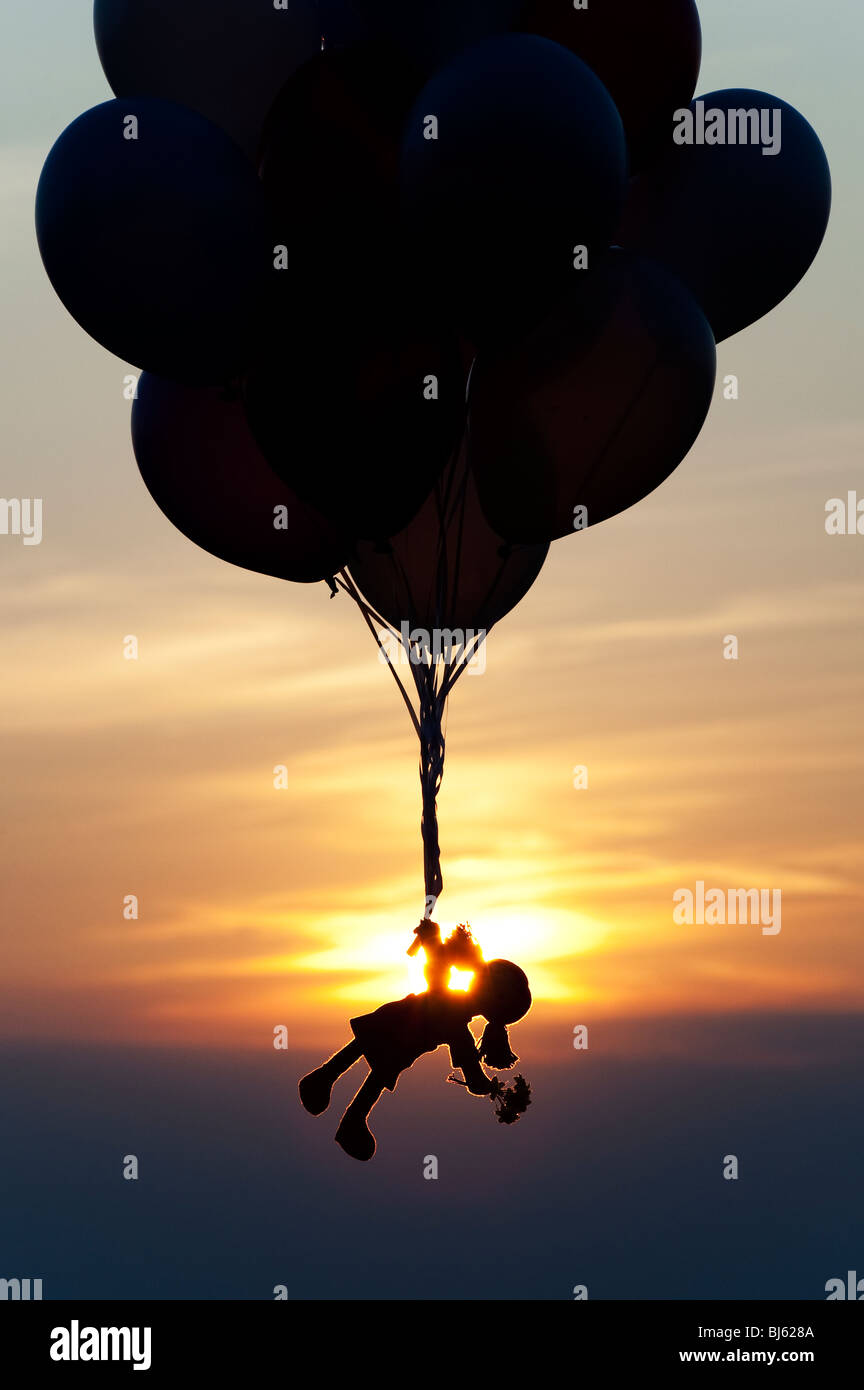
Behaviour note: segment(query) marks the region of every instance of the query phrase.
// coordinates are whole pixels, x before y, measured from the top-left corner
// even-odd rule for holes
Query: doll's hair
[[[489,1021],[482,1036],[479,1051],[480,1058],[493,1070],[510,1069],[519,1059],[510,1049],[507,1025],[521,1019],[529,1010],[532,1000],[527,978],[521,968],[508,960],[496,959],[486,964],[484,985],[485,1005],[483,1012]]]
[[[478,949],[470,928],[464,924],[460,924],[452,930],[443,943],[448,950],[452,959],[462,958],[467,962],[476,957]]]
[[[507,1025],[489,1022],[484,1030],[479,1047],[479,1054],[481,1061],[494,1070],[502,1070],[511,1068],[518,1060],[518,1056],[510,1049]]]

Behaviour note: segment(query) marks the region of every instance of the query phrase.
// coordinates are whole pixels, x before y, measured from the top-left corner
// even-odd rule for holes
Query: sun
[[[425,954],[422,950],[409,960],[409,984],[410,992],[416,994],[427,992],[428,987],[424,976],[423,969],[425,961]],[[474,977],[475,971],[461,970],[454,966],[450,970],[448,985],[449,990],[459,992],[468,992]]]
[[[475,972],[460,970],[454,966],[451,969],[448,985],[449,989],[454,991],[467,992],[470,988]]]

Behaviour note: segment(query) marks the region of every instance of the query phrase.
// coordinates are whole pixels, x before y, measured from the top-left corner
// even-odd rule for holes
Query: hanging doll
[[[494,1099],[498,1120],[511,1124],[530,1104],[530,1088],[520,1076],[509,1089],[486,1075],[482,1063],[495,1070],[511,1068],[518,1059],[510,1050],[507,1025],[521,1019],[531,1007],[531,994],[525,973],[514,963],[500,959],[485,962],[468,929],[459,926],[442,942],[439,925],[424,919],[415,931],[416,940],[408,954],[424,948],[427,990],[384,1005],[373,1012],[349,1021],[355,1039],[299,1082],[300,1103],[314,1116],[327,1111],[334,1082],[362,1056],[371,1070],[342,1117],[335,1138],[347,1154],[359,1160],[371,1160],[377,1146],[369,1127],[366,1118],[384,1089],[395,1090],[399,1075],[422,1055],[444,1045],[449,1047],[452,1067],[461,1069],[469,1093]],[[452,967],[473,972],[468,990],[455,991],[448,987]],[[478,1014],[488,1019],[479,1048],[468,1025]]]

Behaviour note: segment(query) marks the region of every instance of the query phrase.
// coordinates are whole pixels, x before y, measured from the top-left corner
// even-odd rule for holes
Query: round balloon
[[[690,102],[699,74],[702,47],[701,28],[695,0],[663,0],[662,5],[641,0],[590,0],[590,4],[579,8],[565,0],[525,0],[516,18],[515,28],[543,35],[563,45],[587,63],[607,87],[620,112],[628,140],[632,168],[648,163],[658,148],[670,140],[674,112]]]
[[[433,4],[409,3],[405,0],[320,0],[321,30],[326,49],[338,49],[370,38],[388,41],[414,60],[428,74],[459,51],[487,37],[504,32],[509,28],[518,11],[521,0],[434,0]]]
[[[670,148],[662,161],[632,181],[618,242],[663,262],[688,285],[705,312],[718,343],[763,317],[793,290],[814,260],[825,234],[831,207],[831,181],[827,158],[815,132],[798,110],[760,90],[735,89],[712,92],[681,111]]]
[[[476,361],[470,382],[469,456],[483,510],[492,528],[511,541],[535,542],[563,537],[622,512],[649,494],[676,468],[694,443],[711,405],[717,358],[710,327],[687,289],[661,266],[615,251],[585,284],[583,292],[557,311],[516,350]]]
[[[284,287],[299,280],[313,287],[317,313],[343,316],[347,311],[376,314],[381,280],[399,256],[397,176],[402,127],[422,81],[409,61],[386,46],[365,43],[341,52],[321,54],[302,68],[286,84],[269,115],[262,140],[259,171],[272,206],[279,240],[289,248],[291,274]]]
[[[548,545],[509,545],[491,529],[480,507],[475,486],[464,450],[452,461],[417,515],[403,531],[384,544],[359,543],[349,569],[366,600],[381,617],[402,632],[421,629],[433,638],[435,632],[487,631],[522,600],[539,574],[548,552]]]
[[[517,336],[570,286],[590,258],[606,248],[618,218],[625,187],[625,143],[620,117],[604,86],[583,62],[554,42],[534,36],[512,35],[488,40],[464,52],[433,77],[421,93],[407,122],[402,155],[403,208],[415,260],[474,342]]]
[[[283,341],[267,352],[246,378],[246,408],[253,432],[270,465],[297,494],[354,536],[377,540],[400,530],[416,512],[459,441],[464,425],[465,403],[464,369],[458,346],[398,310],[393,301],[399,283],[389,284],[368,314],[333,315],[319,310],[313,293],[311,304],[286,303],[287,326]]]
[[[321,31],[316,0],[290,0],[279,7],[270,0],[94,0],[94,27],[99,57],[114,94],[124,97],[150,95],[193,107],[225,130],[254,159],[266,113],[286,79],[297,67],[321,49]]]
[[[313,582],[334,576],[349,558],[350,542],[318,514],[303,504],[273,473],[251,437],[241,399],[224,388],[191,388],[145,373],[140,378],[132,412],[133,445],[139,469],[150,494],[173,525],[198,546],[225,561],[253,571],[296,582]]]
[[[39,180],[36,203],[36,226],[42,261],[57,294],[80,325],[109,351],[141,368],[191,383],[220,383],[245,368],[259,333],[274,272],[273,243],[265,197],[254,170],[225,133],[196,112],[158,99],[139,97],[107,102],[88,111],[71,124],[51,149]]]

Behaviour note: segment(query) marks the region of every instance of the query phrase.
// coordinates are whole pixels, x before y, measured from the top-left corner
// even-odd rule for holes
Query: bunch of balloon
[[[654,490],[685,458],[706,419],[715,383],[715,343],[764,315],[794,288],[816,255],[828,221],[831,179],[817,135],[792,107],[760,91],[716,92],[694,103],[702,39],[694,0],[595,0],[581,6],[557,0],[284,0],[95,0],[97,51],[115,96],[73,121],[48,154],[36,197],[37,236],[46,272],[65,307],[95,340],[142,371],[132,413],[133,450],[148,490],[168,519],[201,548],[249,570],[350,595],[386,658],[420,740],[425,916],[442,890],[437,818],[447,699],[494,625],[520,601],[539,574],[552,540],[616,515]]]

